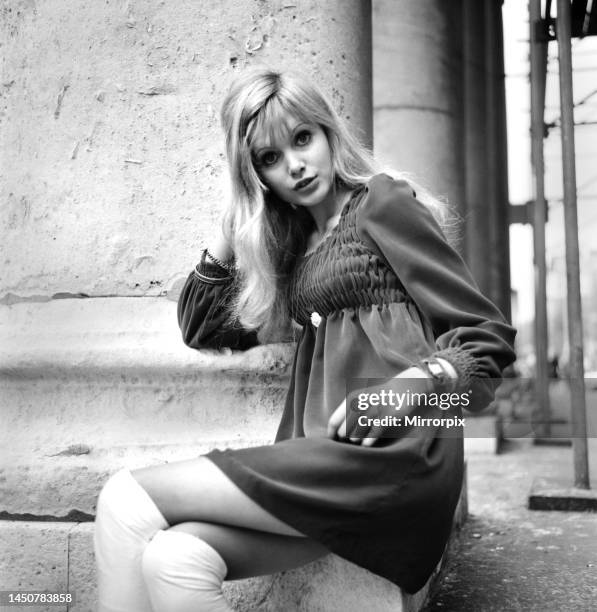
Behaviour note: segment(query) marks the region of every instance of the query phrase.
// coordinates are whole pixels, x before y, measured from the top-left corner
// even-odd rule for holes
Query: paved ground
[[[573,484],[573,460],[571,447],[534,445],[530,438],[507,441],[501,455],[494,454],[491,440],[468,440],[467,444],[469,519],[461,531],[443,579],[424,612],[592,612],[597,611],[597,513],[532,511],[527,509],[528,496],[534,477],[559,478],[564,486]],[[597,438],[589,439],[591,487],[597,490]]]

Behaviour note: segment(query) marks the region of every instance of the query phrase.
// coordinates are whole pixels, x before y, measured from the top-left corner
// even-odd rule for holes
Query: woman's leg
[[[201,522],[188,522],[174,526],[167,531],[183,533],[199,538],[219,552],[227,567],[226,580],[234,580],[284,571],[304,565],[329,553],[329,550],[319,543],[307,537],[288,536],[242,528]]]
[[[154,502],[170,526],[185,522],[206,522],[240,527],[291,536],[305,536],[298,531],[278,519],[262,508],[238,488],[218,467],[205,457],[200,457],[195,459],[170,463],[132,471],[133,476]]]
[[[146,593],[139,592],[142,579],[140,558],[145,551],[147,544],[158,531],[165,534],[186,531],[200,537],[187,538],[187,561],[201,554],[206,559],[198,564],[211,568],[207,583],[211,587],[225,576],[238,577],[259,573],[267,573],[301,565],[327,553],[326,549],[310,540],[263,509],[240,490],[207,458],[199,458],[137,470],[126,479],[116,476],[109,481],[100,497],[96,522],[96,557],[98,561],[100,611],[149,610]],[[146,578],[151,582],[165,566],[154,562],[164,557],[164,547],[174,553],[180,546],[171,546],[172,538],[159,537],[143,560]],[[131,513],[126,507],[139,503],[141,508]],[[156,551],[158,541],[162,546],[159,555],[148,553]],[[164,531],[168,525],[180,525],[176,529]],[[129,519],[143,526],[129,525]],[[119,488],[113,484],[114,479],[120,482]],[[288,537],[276,539],[273,534]],[[193,521],[194,526],[182,525]]]
[[[142,567],[151,603],[155,612],[232,612],[222,593],[223,578],[234,579],[286,570],[309,562],[328,552],[323,546],[307,538],[281,535],[206,523],[183,523],[165,531],[159,531],[147,546],[143,556]]]
[[[151,607],[141,569],[142,556],[148,542],[160,529],[167,529],[168,523],[145,490],[136,481],[128,470],[120,470],[109,479],[100,493],[97,504],[94,535],[94,545],[98,585],[98,612],[149,612]]]
[[[162,465],[135,471],[134,476],[148,493],[170,524],[175,525],[171,529],[159,532],[147,546],[143,558],[143,571],[150,599],[156,612],[190,612],[196,610],[208,612],[231,612],[221,590],[223,578],[234,579],[279,571],[302,565],[329,552],[321,545],[307,538],[263,509],[239,489],[222,471],[206,458],[199,458],[194,460]]]

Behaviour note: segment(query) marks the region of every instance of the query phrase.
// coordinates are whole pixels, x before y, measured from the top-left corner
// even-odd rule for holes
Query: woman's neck
[[[308,209],[315,222],[316,232],[322,237],[337,224],[338,218],[343,207],[348,200],[352,192],[348,187],[338,187],[333,194],[334,197],[328,202],[322,202],[319,206]]]

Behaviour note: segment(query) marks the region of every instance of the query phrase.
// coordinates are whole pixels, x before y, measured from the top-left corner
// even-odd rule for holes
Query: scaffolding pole
[[[534,335],[536,362],[535,395],[538,408],[539,426],[536,430],[536,438],[547,439],[551,434],[551,416],[548,373],[548,333],[546,279],[546,249],[545,228],[547,213],[545,195],[544,176],[545,172],[543,143],[544,135],[544,112],[548,46],[546,26],[541,14],[541,0],[530,0],[529,5],[530,28],[531,134],[531,150],[534,175],[534,208],[533,221],[535,288],[535,320]]]
[[[561,130],[563,169],[567,294],[568,328],[570,352],[570,389],[572,409],[572,424],[575,488],[590,489],[589,478],[586,407],[584,377],[582,315],[581,300],[576,181],[574,134],[574,110],[572,76],[571,39],[571,9],[570,0],[557,0],[557,31],[561,116]]]

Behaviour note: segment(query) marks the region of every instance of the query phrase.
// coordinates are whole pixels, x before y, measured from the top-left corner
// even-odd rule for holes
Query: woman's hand
[[[392,417],[400,418],[402,412],[398,411],[406,406],[402,403],[398,410],[399,400],[390,393],[400,394],[404,398],[407,391],[413,394],[425,394],[433,391],[434,386],[432,381],[423,370],[417,367],[411,367],[401,373],[393,379],[389,379],[382,385],[358,390],[358,394],[348,399],[367,398],[368,409],[361,409],[351,400],[351,407],[347,411],[346,398],[335,410],[328,421],[327,436],[332,439],[336,438],[365,446],[372,446],[389,430],[397,426],[392,424]],[[384,421],[385,425],[370,425],[359,423],[361,416],[381,418],[388,417]]]

